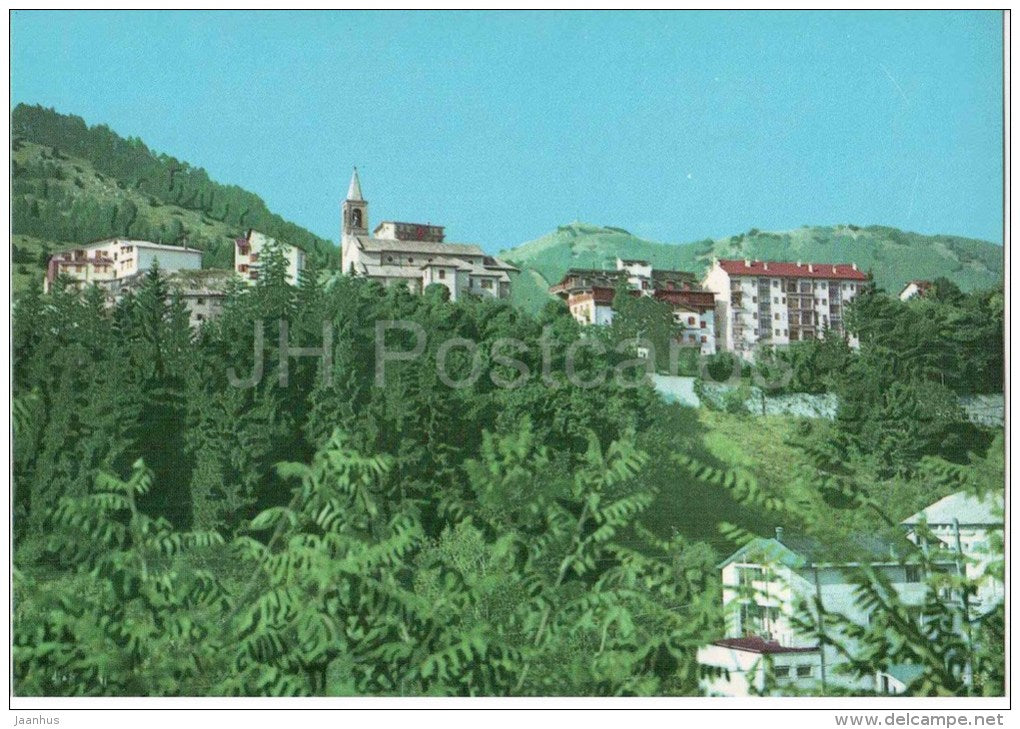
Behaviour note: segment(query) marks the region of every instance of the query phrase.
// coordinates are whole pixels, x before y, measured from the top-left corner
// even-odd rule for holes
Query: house
[[[926,295],[929,290],[932,286],[932,282],[925,280],[914,280],[907,283],[900,293],[898,298],[902,301],[906,301],[913,298]]]
[[[200,271],[178,271],[168,276],[168,284],[172,293],[176,295],[183,304],[188,313],[190,326],[197,329],[204,323],[218,317],[222,311],[227,291],[227,284],[232,275],[230,271],[214,269],[204,269]]]
[[[235,240],[234,270],[242,280],[250,285],[254,284],[258,280],[260,269],[260,260],[270,246],[277,246],[287,261],[286,279],[289,284],[296,285],[299,281],[301,271],[305,269],[306,257],[305,252],[299,248],[279,242],[255,230],[248,230],[245,236]]]
[[[712,292],[716,302],[716,330],[719,350],[730,351],[748,360],[753,360],[754,350],[759,344],[776,345],[831,336],[846,336],[844,317],[847,305],[862,289],[869,278],[853,264],[795,263],[751,260],[717,259],[701,283],[703,288]],[[855,348],[859,345],[855,337],[848,336],[848,343]]]
[[[961,554],[965,562],[965,576],[978,583],[977,593],[970,601],[970,607],[978,614],[985,612],[1004,600],[1004,582],[987,571],[991,563],[1002,558],[1002,540],[1004,536],[1004,499],[1002,493],[988,494],[981,498],[961,490],[939,500],[901,522],[910,541],[929,547],[931,538],[938,540],[940,548]]]
[[[185,247],[165,245],[148,241],[117,238],[109,238],[57,253],[49,259],[43,289],[48,292],[58,275],[71,278],[79,288],[93,283],[109,290],[121,282],[145,272],[155,263],[165,272],[200,269],[202,264],[202,251]]]
[[[510,273],[519,270],[510,264],[487,254],[478,245],[446,242],[444,227],[430,224],[384,221],[369,234],[368,202],[364,198],[356,168],[352,176],[346,198],[342,205],[341,242],[341,265],[343,274],[373,279],[387,286],[399,283],[407,286],[410,291],[420,294],[428,285],[437,284],[448,288],[451,300],[457,301],[466,294],[503,299],[510,297]]]
[[[550,292],[566,301],[572,316],[581,324],[607,325],[612,323],[613,315],[612,303],[618,287],[624,287],[631,296],[648,296],[668,304],[672,311],[673,320],[680,330],[679,341],[683,344],[698,348],[701,354],[714,354],[716,345],[715,322],[715,299],[712,293],[701,290],[693,273],[669,270],[655,270],[648,261],[617,258],[615,270],[571,268],[558,283],[550,287]]]
[[[856,692],[904,692],[916,667],[899,665],[888,673],[879,673],[861,680],[842,673],[837,667],[846,660],[832,645],[819,645],[812,631],[804,632],[803,619],[809,624],[815,619],[814,600],[818,600],[827,612],[838,612],[860,625],[866,625],[870,618],[855,601],[855,587],[849,576],[853,569],[866,565],[886,575],[903,602],[920,604],[927,591],[920,566],[912,564],[908,556],[912,546],[904,540],[889,540],[869,535],[854,536],[848,545],[828,546],[815,539],[785,535],[780,527],[773,538],[755,538],[721,563],[722,599],[726,621],[725,636],[698,650],[698,662],[708,669],[701,687],[710,696],[744,696],[763,692],[781,694],[809,690],[841,689]],[[936,560],[938,570],[955,570],[952,560]]]

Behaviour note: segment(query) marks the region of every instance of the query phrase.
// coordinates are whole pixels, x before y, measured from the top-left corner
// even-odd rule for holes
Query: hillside
[[[233,259],[233,240],[247,228],[253,228],[310,252],[324,268],[336,260],[334,245],[271,212],[258,196],[237,186],[222,185],[211,180],[204,170],[151,150],[139,139],[124,139],[104,125],[88,127],[82,119],[35,106],[20,105],[12,111],[12,232],[13,284],[16,293],[33,277],[43,276],[45,258],[53,251],[114,235],[187,245],[204,250],[203,266],[229,268]]]
[[[778,233],[753,230],[732,237],[684,244],[666,244],[642,239],[621,229],[575,222],[537,239],[498,254],[521,267],[522,271],[514,280],[514,299],[520,305],[531,310],[539,308],[549,298],[542,289],[559,280],[569,267],[612,268],[617,256],[649,260],[654,267],[694,271],[699,275],[706,271],[713,257],[803,261],[826,263],[855,262],[863,270],[872,272],[879,287],[896,292],[909,280],[947,276],[966,291],[1001,285],[1003,278],[1002,247],[983,241],[953,236],[928,236],[880,226],[860,227],[856,226],[806,227]]]

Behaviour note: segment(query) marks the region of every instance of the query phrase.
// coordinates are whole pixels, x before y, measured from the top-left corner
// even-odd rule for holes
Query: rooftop
[[[76,250],[88,250],[115,243],[142,248],[146,248],[158,250],[164,250],[185,251],[195,253],[201,253],[201,249],[191,248],[185,246],[181,246],[162,244],[149,241],[112,237],[109,238],[93,241],[83,245],[73,246],[58,251],[57,253],[64,253]]]
[[[732,275],[833,279],[843,279],[859,281],[867,281],[867,275],[857,269],[856,264],[843,264],[761,261],[746,259],[719,259],[718,263],[723,270]]]
[[[430,253],[457,256],[463,255],[482,256],[487,256],[479,246],[473,244],[445,243],[422,241],[409,241],[373,238],[369,237],[357,237],[357,242],[362,249],[368,252],[383,252],[383,251],[426,254]]]
[[[923,519],[929,526],[942,525],[952,525],[955,518],[962,525],[1002,526],[1004,521],[1003,514],[1003,497],[1001,493],[987,495],[981,499],[966,492],[960,491],[943,498],[904,520],[900,523],[908,526],[920,524]]]
[[[794,647],[782,646],[778,642],[755,636],[749,636],[740,638],[730,638],[714,641],[714,645],[760,654],[806,653],[817,652],[818,646],[804,647]]]
[[[847,566],[864,563],[879,564],[899,561],[913,550],[914,546],[904,536],[892,539],[873,534],[853,534],[847,540],[834,540],[830,544],[809,536],[787,535],[770,538],[761,537],[753,539],[721,563],[719,568],[735,562],[774,563],[797,569],[814,565]]]

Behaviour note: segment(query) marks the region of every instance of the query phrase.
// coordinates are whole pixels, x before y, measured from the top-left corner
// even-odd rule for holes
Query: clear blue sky
[[[618,226],[652,239],[677,242],[729,235],[752,228],[779,230],[810,224],[883,224],[925,233],[951,233],[1002,242],[1002,41],[1000,13],[881,12],[607,13],[16,12],[12,22],[12,103],[39,103],[144,140],[150,147],[203,167],[218,181],[240,185],[261,195],[273,211],[336,241],[340,206],[353,164],[359,166],[373,224],[383,219],[418,220],[447,225],[449,239],[482,243],[490,251],[528,241],[572,220]]]

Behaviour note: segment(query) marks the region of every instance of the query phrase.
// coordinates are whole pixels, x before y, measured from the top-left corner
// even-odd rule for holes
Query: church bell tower
[[[368,203],[364,200],[357,169],[355,166],[350,182],[345,201],[342,204],[341,239],[341,249],[343,272],[346,273],[353,250],[357,245],[355,238],[361,236],[365,237],[369,236],[368,225]]]

